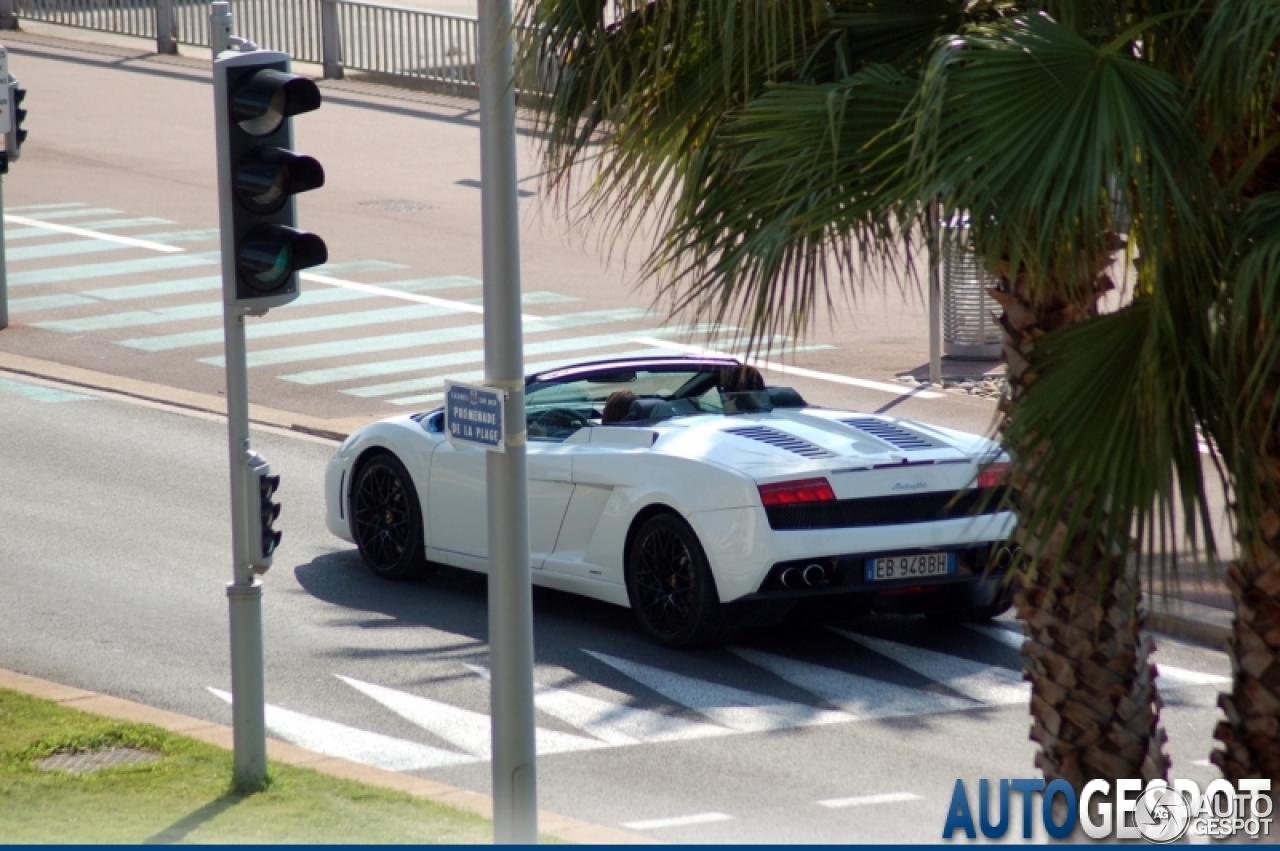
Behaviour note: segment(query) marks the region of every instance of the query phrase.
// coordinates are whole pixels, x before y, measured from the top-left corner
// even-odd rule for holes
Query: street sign
[[[506,395],[504,391],[488,387],[446,381],[445,398],[445,416],[446,434],[453,443],[480,447],[490,451],[505,452],[504,423]]]
[[[13,128],[13,110],[15,105],[11,103],[11,88],[7,85],[9,78],[8,73],[7,50],[0,46],[0,134],[8,134]]]

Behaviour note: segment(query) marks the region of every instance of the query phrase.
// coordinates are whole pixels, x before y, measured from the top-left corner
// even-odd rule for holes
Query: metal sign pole
[[[3,186],[3,177],[0,175],[0,329],[8,328],[7,264],[5,254],[5,250]]]
[[[226,248],[234,242],[231,197],[221,197],[220,202],[220,225],[223,244],[223,268],[225,363],[234,581],[227,586],[230,625],[233,732],[233,779],[238,788],[259,789],[266,781],[265,700],[262,622],[262,584],[252,571],[248,522],[247,466],[250,452],[245,323],[244,309],[235,302],[236,285],[234,264],[225,259],[235,255]],[[230,33],[231,19],[228,2],[212,3],[210,30],[216,47],[221,40],[216,34]],[[225,100],[216,89],[220,79],[215,75],[215,116],[218,145],[226,143],[228,115],[216,106]],[[220,192],[226,194],[230,176],[219,174]],[[219,170],[227,166],[228,157],[219,155]]]
[[[941,294],[940,267],[940,247],[941,229],[939,219],[941,212],[941,206],[936,200],[928,204],[928,224],[926,229],[927,251],[929,270],[929,353],[930,360],[929,379],[932,384],[942,384],[941,357]]]
[[[492,762],[495,837],[496,843],[537,843],[537,821],[533,679],[533,639],[526,468],[526,435],[520,290],[511,0],[479,0],[479,46],[477,66],[481,121],[485,385],[505,392],[504,452],[487,452],[488,536]]]
[[[3,174],[7,172],[12,152],[5,150],[3,154],[5,162],[4,167],[0,172],[0,329],[7,328],[9,323],[8,311],[7,268],[4,240],[4,210],[2,186],[3,182]],[[14,114],[17,104],[9,102],[12,95],[12,88],[9,84],[7,49],[0,47],[0,87],[3,91],[0,95],[0,130],[7,138],[16,118]],[[0,14],[4,8],[0,6]],[[12,14],[12,6],[8,11]]]

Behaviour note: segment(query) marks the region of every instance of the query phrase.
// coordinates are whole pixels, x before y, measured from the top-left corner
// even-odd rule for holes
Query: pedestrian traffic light
[[[264,572],[271,566],[273,553],[281,541],[282,533],[274,529],[273,525],[280,513],[281,505],[271,500],[280,485],[280,476],[271,474],[270,465],[257,452],[250,452],[248,459],[246,507],[248,518],[247,538],[249,543],[250,566],[257,572]]]
[[[289,72],[289,55],[280,52],[260,50],[242,53],[224,52],[214,63],[219,188],[224,272],[224,297],[256,313],[293,301],[299,293],[297,272],[326,262],[327,249],[321,237],[297,229],[295,195],[324,185],[324,170],[314,158],[292,152],[292,116],[318,109],[322,100],[315,82]]]

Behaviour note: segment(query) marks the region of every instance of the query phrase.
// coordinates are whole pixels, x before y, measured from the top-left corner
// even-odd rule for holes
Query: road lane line
[[[632,342],[659,346],[673,351],[706,356],[735,357],[748,364],[764,370],[875,390],[900,396],[910,396],[921,399],[932,399],[945,398],[945,394],[933,391],[920,391],[877,381],[856,378],[778,363],[756,358],[746,358],[694,345],[681,344],[644,338],[633,338]]]
[[[589,655],[676,703],[698,712],[718,724],[743,732],[763,732],[830,723],[845,723],[855,719],[845,712],[824,709],[747,691],[683,675],[591,650],[583,650]]]
[[[360,397],[373,397],[395,393],[442,388],[447,379],[461,382],[482,381],[485,374],[484,369],[431,376],[388,384],[348,389],[340,392]],[[526,374],[531,374],[577,364],[582,361],[579,356],[534,363],[525,365]],[[417,405],[438,400],[444,395],[439,392],[430,392],[424,394],[383,400],[391,404],[401,406]],[[656,348],[621,352],[600,352],[611,358],[643,358],[659,356],[664,353]]]
[[[323,275],[301,272],[300,275],[303,280],[379,295],[449,308],[459,312],[483,314],[483,306],[475,304],[431,296],[403,293],[381,286],[359,283]],[[524,315],[522,319],[531,320],[539,318],[531,315]]]
[[[5,214],[5,221],[29,227],[41,228],[47,230],[79,236],[165,253],[181,252],[181,248],[152,241],[105,233],[78,227],[47,222],[43,220]],[[100,210],[96,213],[112,213],[121,211],[107,210]]]
[[[731,815],[715,812],[660,819],[652,819],[622,823],[623,827],[636,830],[650,830],[727,821],[732,819]]]
[[[913,646],[832,627],[833,631],[930,679],[943,684],[955,691],[982,703],[995,705],[1002,704],[1027,703],[1030,698],[1030,684],[1022,681],[1020,673],[1000,667]]]
[[[367,731],[267,704],[265,708],[265,725],[271,733],[292,744],[320,753],[393,771],[413,771],[438,767],[474,763],[482,761],[471,755],[452,752],[418,743]],[[210,687],[209,692],[231,704],[231,693]]]
[[[75,208],[82,208],[88,206],[82,202],[63,202],[61,203],[51,203],[28,205],[21,205],[6,208],[11,212],[31,212],[43,210],[53,210]]]
[[[911,793],[884,793],[837,799],[832,799],[816,801],[819,805],[830,808],[837,808],[921,800],[922,796]]]
[[[125,211],[109,208],[90,208],[85,205],[81,205],[76,209],[70,209],[42,212],[35,217],[40,221],[79,218],[92,215],[121,214]]]

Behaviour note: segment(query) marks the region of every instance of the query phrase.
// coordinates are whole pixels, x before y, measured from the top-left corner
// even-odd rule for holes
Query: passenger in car
[[[605,403],[602,415],[602,424],[615,424],[621,421],[629,411],[633,402],[638,398],[634,392],[627,390],[618,390],[609,395]]]
[[[757,392],[766,390],[765,381],[760,371],[755,367],[748,365],[733,367],[725,367],[719,370],[719,380],[720,390],[725,393],[746,392]]]

